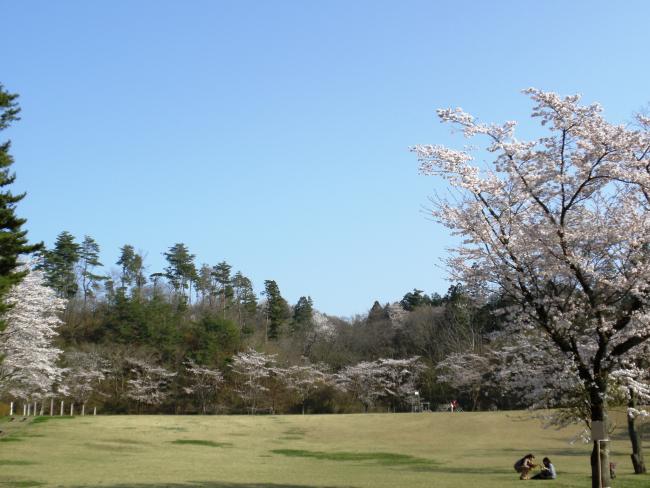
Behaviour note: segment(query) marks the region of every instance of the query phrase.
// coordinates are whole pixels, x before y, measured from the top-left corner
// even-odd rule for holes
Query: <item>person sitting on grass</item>
[[[529,474],[532,469],[537,466],[534,462],[534,454],[528,454],[522,458],[515,463],[514,468],[516,472],[520,473],[520,479],[525,480],[529,479]]]
[[[532,479],[538,479],[542,480],[555,479],[557,477],[555,468],[548,457],[543,458],[543,465],[541,469],[540,473],[536,474]]]

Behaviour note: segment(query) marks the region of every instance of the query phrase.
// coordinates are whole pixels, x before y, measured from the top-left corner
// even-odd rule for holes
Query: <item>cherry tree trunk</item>
[[[636,417],[628,414],[627,418],[628,432],[632,446],[632,451],[631,458],[635,474],[641,474],[646,473],[646,468],[643,456],[641,437],[636,427]],[[636,396],[633,391],[630,391],[630,399],[627,407],[635,409],[637,408]]]
[[[593,448],[591,456],[592,488],[607,488],[611,486],[610,469],[609,444],[608,440],[593,438]],[[604,426],[604,438],[607,438],[607,414],[606,407],[602,398],[599,393],[601,390],[595,388],[590,393],[592,422],[603,422]],[[592,430],[592,438],[593,436],[593,428]]]

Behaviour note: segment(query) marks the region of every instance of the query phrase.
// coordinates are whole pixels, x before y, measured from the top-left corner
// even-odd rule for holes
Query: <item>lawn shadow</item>
[[[0,466],[22,466],[33,465],[37,464],[36,462],[24,460],[0,460]]]
[[[355,452],[335,451],[331,452],[300,450],[293,449],[277,449],[270,452],[289,457],[298,457],[329,461],[344,462],[370,463],[388,466],[411,466],[432,467],[440,464],[432,460],[403,454],[384,452]]]
[[[630,439],[628,431],[624,428],[621,428],[609,435],[612,440],[621,440],[625,441]],[[637,425],[637,431],[642,437],[647,439],[650,435],[650,423],[642,423],[639,425]]]
[[[107,451],[127,454],[135,452],[141,451],[142,449],[134,445],[108,441],[103,442],[92,442],[84,443],[83,445],[88,448],[96,450]]]
[[[32,420],[31,424],[36,424],[45,423],[53,421],[70,420],[72,420],[76,418],[75,416],[38,416]]]
[[[47,483],[33,480],[4,480],[0,482],[0,487],[22,488],[26,488],[43,486]]]
[[[542,456],[554,457],[578,457],[589,456],[590,452],[577,448],[553,449],[546,448],[542,449],[535,449],[534,447],[529,450],[534,453],[539,452],[536,457],[541,459]],[[471,455],[475,457],[498,457],[506,455],[512,457],[513,463],[527,453],[520,449],[508,448],[502,448],[498,449],[476,449],[472,451]]]
[[[207,447],[232,447],[234,444],[227,442],[216,442],[207,440],[187,439],[178,439],[170,442],[173,444],[182,445],[195,445]]]

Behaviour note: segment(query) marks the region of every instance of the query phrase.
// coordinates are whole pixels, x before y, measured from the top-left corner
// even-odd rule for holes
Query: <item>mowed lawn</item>
[[[453,413],[321,415],[291,416],[111,416],[56,418],[27,423],[0,421],[0,486],[123,487],[283,488],[362,487],[374,488],[467,487],[480,488],[522,486],[512,466],[516,459],[530,451],[541,459],[545,454],[554,460],[560,479],[544,484],[559,487],[589,487],[589,446],[567,442],[576,429],[563,430],[545,429],[526,412],[495,412],[491,413]],[[618,462],[618,477],[613,487],[650,487],[650,476],[636,476],[632,474],[624,421],[621,417],[613,446],[614,460]]]

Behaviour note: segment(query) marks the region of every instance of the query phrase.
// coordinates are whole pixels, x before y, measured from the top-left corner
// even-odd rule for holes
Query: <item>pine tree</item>
[[[11,288],[17,284],[25,276],[25,272],[18,269],[18,259],[20,255],[32,253],[42,249],[42,244],[29,245],[27,238],[27,231],[22,229],[25,219],[18,218],[15,213],[15,205],[24,198],[25,194],[13,195],[6,187],[15,181],[15,174],[10,172],[10,167],[14,161],[9,152],[10,148],[10,140],[0,144],[0,314],[4,314],[8,309],[5,299]],[[18,95],[7,92],[0,83],[0,131],[7,129],[13,122],[19,120],[18,114],[20,110],[16,101]],[[0,322],[0,331],[5,325]]]
[[[121,273],[120,277],[121,287],[121,292],[125,294],[128,287],[134,284],[134,289],[133,294],[140,299],[142,289],[146,282],[146,277],[144,273],[144,259],[141,254],[136,253],[132,245],[126,244],[120,249],[120,256],[116,264],[121,267]]]
[[[213,267],[213,274],[218,286],[218,291],[221,297],[221,302],[223,318],[225,318],[226,309],[233,296],[233,290],[232,281],[230,275],[231,267],[225,260]]]
[[[284,323],[291,315],[290,309],[285,299],[281,296],[279,288],[276,282],[272,280],[266,280],[264,295],[266,296],[267,338],[274,339],[279,336],[281,327]]]
[[[74,236],[67,231],[63,231],[58,235],[53,249],[44,251],[43,254],[43,262],[37,267],[45,271],[47,285],[54,289],[59,297],[69,299],[74,297],[78,290],[75,268],[80,259],[80,248],[79,244],[75,242]]]
[[[367,321],[368,323],[372,323],[382,321],[388,319],[388,315],[385,307],[382,307],[378,301],[375,301],[373,305],[368,314]]]
[[[92,298],[94,294],[93,290],[99,288],[99,283],[105,280],[105,276],[94,273],[94,268],[104,266],[99,260],[99,254],[100,250],[99,245],[92,237],[85,235],[79,251],[79,266],[84,305],[85,306],[88,298]]]
[[[195,255],[189,253],[187,246],[182,243],[177,243],[168,250],[164,255],[170,265],[165,268],[165,275],[173,287],[177,295],[185,301],[185,291],[189,286],[189,293],[191,298],[191,283],[196,280],[197,274],[194,262]]]
[[[125,293],[127,287],[133,283],[134,279],[133,272],[134,262],[136,254],[133,245],[126,244],[120,248],[120,256],[116,264],[121,267],[121,272],[120,279],[122,291]]]
[[[257,300],[251,280],[238,271],[233,278],[233,286],[237,307],[238,323],[243,330],[246,330],[249,318],[254,317],[257,309]]]
[[[307,297],[301,296],[294,307],[293,314],[293,329],[295,330],[307,328],[312,324],[313,314],[313,300],[309,296]]]
[[[200,268],[197,275],[196,290],[201,296],[201,303],[204,304],[207,298],[209,304],[211,307],[213,302],[212,300],[216,293],[216,288],[213,282],[213,268],[209,265],[204,263]]]

